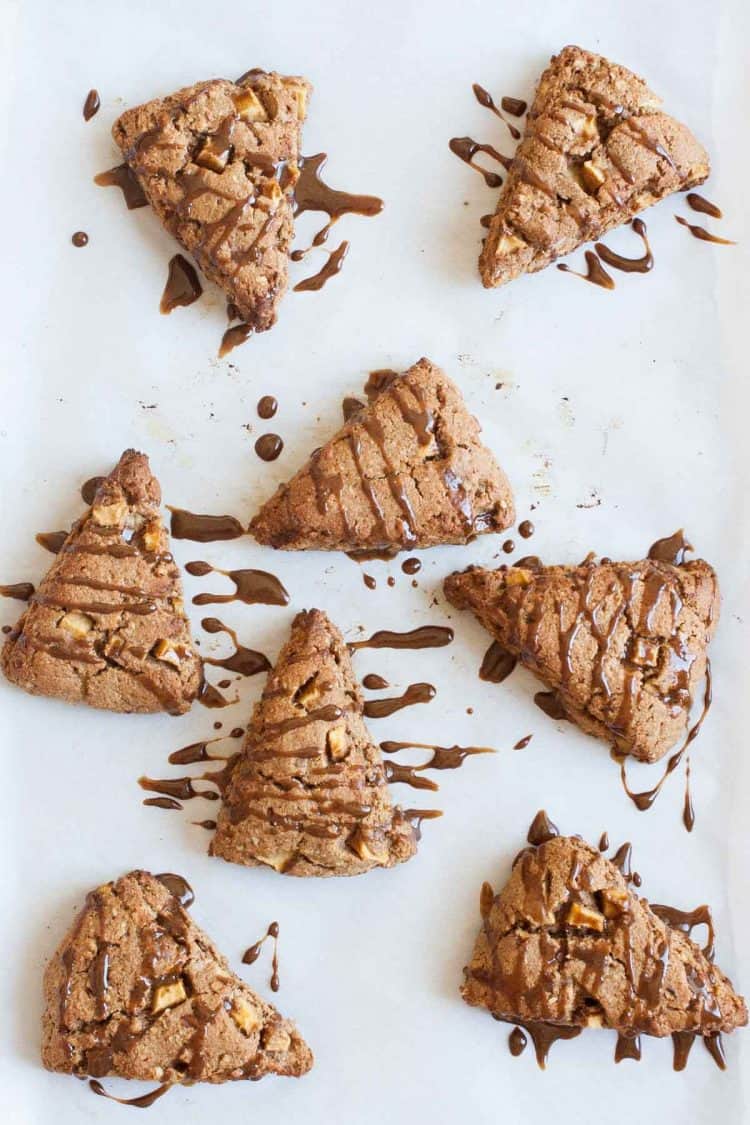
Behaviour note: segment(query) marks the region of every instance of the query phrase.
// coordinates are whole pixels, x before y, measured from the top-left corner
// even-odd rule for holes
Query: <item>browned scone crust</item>
[[[170,554],[168,534],[160,517],[160,489],[145,455],[129,449],[99,487],[92,506],[73,526],[60,551],[3,648],[0,660],[5,677],[26,691],[118,712],[169,712],[176,715],[188,711],[202,684],[202,666],[192,644],[189,622],[184,612],[179,570]]]
[[[257,1079],[269,1074],[300,1077],[312,1067],[313,1055],[294,1025],[232,973],[225,959],[158,878],[144,871],[134,871],[93,891],[45,971],[42,1058],[45,1068],[63,1073],[101,1077],[108,1075],[167,1084]]]
[[[720,600],[717,577],[706,561],[694,560],[676,565],[650,559],[629,563],[591,560],[577,566],[501,567],[495,572],[473,567],[447,577],[444,587],[448,600],[459,609],[469,608],[498,641],[555,692],[568,718],[587,732],[611,743],[620,751],[647,762],[656,761],[687,733],[690,709],[697,687],[707,672],[707,647],[718,621]]]
[[[261,544],[290,550],[313,549],[350,551],[424,548],[440,544],[463,543],[481,532],[499,532],[514,522],[514,508],[510,485],[491,452],[481,443],[479,422],[468,412],[458,387],[437,367],[424,357],[406,372],[387,381],[380,393],[333,436],[288,483],[282,485],[251,522],[250,530]]]
[[[127,111],[114,123],[113,136],[164,226],[193,256],[205,275],[222,288],[240,317],[256,331],[268,330],[275,322],[277,305],[287,287],[288,255],[293,236],[293,192],[298,174],[300,136],[311,86],[305,79],[252,70],[236,84],[221,78],[199,83]]]
[[[541,78],[526,123],[524,136],[518,147],[480,255],[480,273],[485,287],[499,286],[525,273],[540,270],[585,242],[603,235],[669,194],[704,182],[710,171],[708,154],[686,127],[660,110],[661,101],[639,77],[618,64],[574,46],[567,46],[553,59]]]
[[[602,1026],[627,1034],[669,1035],[675,1032],[694,1032],[707,1037],[747,1024],[745,1000],[735,992],[730,981],[686,934],[661,919],[647,901],[634,894],[616,865],[578,837],[557,837],[536,847],[528,847],[518,856],[507,884],[496,897],[486,883],[481,896],[482,925],[460,993],[469,1005],[484,1007],[497,1017],[511,1022],[548,1023],[570,1027]]]
[[[390,867],[411,858],[416,852],[416,833],[399,806],[393,807],[380,752],[364,724],[362,695],[353,673],[350,656],[339,632],[322,611],[314,609],[296,615],[289,638],[269,676],[231,775],[209,853],[246,866],[269,866],[284,874],[302,876],[358,875],[376,867]]]

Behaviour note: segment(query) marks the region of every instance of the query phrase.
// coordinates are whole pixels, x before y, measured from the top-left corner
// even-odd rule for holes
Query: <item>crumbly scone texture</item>
[[[3,648],[0,660],[5,677],[26,691],[118,712],[169,712],[177,715],[188,711],[202,684],[202,664],[193,647],[189,622],[184,611],[180,574],[169,550],[169,538],[160,515],[160,488],[144,454],[128,449],[110,475],[102,480],[91,507],[73,526],[60,551]]]
[[[479,422],[468,412],[458,387],[437,367],[424,357],[402,375],[393,375],[369,404],[355,414],[324,446],[314,452],[308,463],[261,508],[249,527],[260,543],[284,549],[321,549],[350,551],[423,548],[446,543],[463,543],[481,532],[499,532],[514,522],[514,507],[510,485],[491,452],[481,443]]]
[[[221,78],[202,82],[124,112],[113,125],[113,136],[163,225],[193,256],[204,274],[223,289],[239,316],[257,332],[270,328],[276,320],[277,306],[287,287],[288,255],[293,236],[293,189],[299,174],[300,137],[311,87],[305,79],[255,70],[236,83]]]
[[[658,760],[687,732],[690,708],[698,686],[707,672],[707,648],[719,618],[720,598],[716,574],[704,560],[694,560],[676,565],[650,559],[629,563],[590,560],[578,566],[513,566],[492,571],[474,567],[446,578],[444,589],[449,601],[459,609],[470,609],[498,642],[555,691],[567,717],[585,731],[610,742],[621,752],[649,762]]]
[[[747,1024],[746,1002],[734,990],[730,981],[686,934],[662,920],[645,900],[634,894],[617,866],[578,837],[558,837],[520,852],[504,890],[495,897],[488,883],[483,887],[480,903],[482,926],[460,992],[468,1004],[482,1007],[504,1020],[578,1027],[608,1027],[624,1033],[663,1036],[683,1030],[709,1036]]]
[[[552,61],[541,77],[526,123],[526,127],[503,188],[478,262],[484,287],[500,286],[524,273],[540,270],[585,242],[623,224],[645,208],[672,193],[704,182],[710,171],[708,155],[687,127],[661,111],[661,101],[639,77],[621,66],[575,46],[567,46]]]
[[[363,698],[352,669],[350,656],[339,632],[322,611],[314,609],[296,615],[289,638],[269,676],[262,697],[257,704],[243,746],[231,772],[210,853],[236,863],[252,866],[269,866],[284,874],[302,876],[360,875],[374,867],[391,867],[412,857],[416,851],[416,832],[400,807],[392,805],[381,754],[363,722]]]
[[[292,1022],[283,1018],[273,1006],[263,1000],[231,971],[226,960],[159,879],[144,871],[134,871],[93,891],[45,971],[42,1062],[50,1070],[82,1076],[111,1076],[163,1083],[212,1082],[260,1078],[268,1074],[300,1077],[312,1067],[313,1055]]]

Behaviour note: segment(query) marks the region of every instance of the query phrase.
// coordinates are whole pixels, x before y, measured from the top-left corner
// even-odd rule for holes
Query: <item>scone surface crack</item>
[[[160,514],[161,491],[144,454],[128,449],[110,475],[101,480],[90,508],[73,526],[50,569],[2,649],[2,669],[7,678],[29,692],[121,712],[186,712],[197,695],[202,681],[201,662],[194,649],[184,609],[180,574],[169,550],[169,539]]]
[[[45,972],[42,1061],[49,1070],[96,1078],[108,1075],[167,1084],[257,1079],[269,1074],[299,1076],[310,1070],[313,1056],[294,1025],[232,973],[225,959],[160,879],[140,870],[93,890]]]
[[[661,102],[641,78],[625,68],[575,46],[567,46],[553,59],[541,78],[526,123],[525,132],[514,157],[480,256],[480,273],[485,287],[499,286],[527,272],[536,272],[588,240],[599,237],[665,196],[702,183],[709,176],[709,157],[687,127],[662,111]]]
[[[291,635],[270,675],[249,727],[243,749],[235,760],[210,853],[247,866],[269,866],[284,874],[306,876],[356,875],[377,867],[389,867],[411,858],[416,852],[416,833],[406,813],[392,802],[380,751],[364,725],[362,695],[353,673],[349,654],[339,632],[321,610],[302,611],[293,622]]]
[[[481,532],[497,532],[511,525],[515,514],[509,483],[490,451],[481,443],[479,423],[468,411],[458,388],[439,368],[424,358],[400,376],[394,373],[327,443],[313,453],[307,464],[266,503],[252,521],[250,529],[260,543],[290,550],[309,549],[356,551],[412,549],[450,543],[464,543]]]
[[[194,256],[204,274],[222,288],[244,323],[257,332],[267,329],[275,322],[277,305],[287,287],[288,257],[293,234],[293,191],[299,174],[300,134],[311,86],[305,79],[250,70],[237,84],[220,78],[202,82],[125,112],[115,123],[112,134],[164,227]]]

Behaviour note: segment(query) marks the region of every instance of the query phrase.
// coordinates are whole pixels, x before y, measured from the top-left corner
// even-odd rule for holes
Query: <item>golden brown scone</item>
[[[480,425],[468,412],[458,388],[439,368],[424,358],[400,376],[393,373],[370,403],[354,415],[261,509],[249,526],[259,543],[285,549],[317,549],[351,551],[422,548],[447,543],[463,543],[481,532],[500,531],[513,524],[514,512],[511,488],[492,454],[480,441]]]
[[[45,971],[42,1058],[45,1068],[63,1073],[101,1077],[108,1075],[166,1084],[256,1079],[271,1074],[300,1077],[312,1067],[313,1055],[295,1027],[230,971],[227,962],[159,878],[143,871],[134,871],[93,891]]]
[[[697,687],[707,673],[707,648],[718,621],[720,600],[717,577],[703,559],[673,564],[650,558],[634,563],[588,560],[579,566],[520,565],[490,571],[474,567],[447,577],[444,587],[448,600],[459,609],[470,609],[501,645],[515,656],[555,692],[564,715],[586,731],[613,744],[621,752],[649,762],[657,761],[687,732],[690,709]]]
[[[169,537],[160,517],[160,489],[144,454],[128,449],[110,475],[102,479],[90,509],[74,525],[55,560],[3,648],[0,660],[5,677],[26,691],[119,712],[187,712],[202,684],[202,665],[192,643],[189,621],[184,612],[180,574],[169,550]]]
[[[485,287],[500,286],[524,273],[537,271],[589,240],[598,238],[669,194],[703,183],[710,171],[708,154],[686,127],[660,110],[661,102],[640,77],[615,63],[575,46],[567,46],[553,59],[541,78],[526,123],[526,128],[503,188],[480,257],[480,273]]]
[[[303,876],[357,875],[376,867],[390,867],[411,858],[416,852],[416,832],[400,807],[392,805],[381,754],[363,722],[363,699],[352,669],[350,657],[341,635],[322,611],[313,609],[296,615],[289,639],[269,676],[262,696],[255,709],[243,747],[234,764],[210,853],[247,866],[269,866],[284,874]]]
[[[297,179],[301,131],[311,87],[305,79],[254,70],[235,83],[220,78],[202,82],[125,112],[114,124],[113,135],[149,202],[168,231],[191,253],[205,275],[222,288],[240,317],[257,332],[270,328],[276,320],[278,304],[287,287],[288,256],[293,234],[293,190]]]
[[[484,1007],[499,1019],[524,1024],[535,1034],[540,1025],[566,1028],[605,1027],[629,1036],[641,1033],[660,1037],[683,1031],[709,1037],[747,1024],[746,1002],[734,990],[730,981],[687,934],[665,920],[672,913],[669,908],[653,906],[633,892],[619,868],[580,838],[548,835],[543,843],[522,850],[503,889],[496,896],[488,883],[483,885],[480,902],[482,925],[460,993],[469,1005]]]

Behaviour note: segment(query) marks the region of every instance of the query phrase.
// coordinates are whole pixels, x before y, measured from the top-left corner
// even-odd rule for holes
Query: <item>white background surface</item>
[[[478,892],[484,878],[501,884],[535,810],[544,805],[564,831],[632,841],[646,896],[686,908],[707,900],[716,911],[719,961],[740,987],[749,988],[747,690],[748,540],[742,505],[748,486],[745,365],[748,247],[745,53],[749,18],[742,0],[709,3],[475,2],[284,3],[5,3],[3,14],[3,392],[0,421],[3,511],[1,581],[38,580],[50,561],[33,533],[69,525],[81,510],[77,487],[133,445],[149,452],[169,504],[248,517],[339,423],[341,396],[357,391],[372,367],[405,367],[425,353],[456,378],[515,487],[520,519],[537,503],[530,549],[552,563],[578,561],[589,549],[618,558],[639,558],[654,539],[684,525],[698,550],[717,567],[726,599],[713,654],[716,702],[692,756],[697,825],[690,837],[681,826],[682,781],[673,779],[650,814],[638,813],[624,795],[605,746],[543,716],[533,704],[534,681],[520,669],[501,687],[481,683],[475,674],[489,639],[468,615],[452,614],[456,643],[435,653],[358,653],[357,672],[380,671],[396,686],[431,679],[436,700],[371,724],[375,737],[493,745],[499,750],[442,776],[436,798],[397,787],[405,805],[439,804],[445,817],[426,826],[418,858],[399,868],[353,880],[297,881],[207,858],[208,834],[190,822],[215,814],[216,806],[194,800],[182,814],[143,807],[136,778],[182,773],[165,762],[170,750],[246,719],[263,677],[240,683],[241,704],[232,712],[194,711],[183,718],[111,716],[34,698],[0,683],[4,765],[0,1090],[4,1121],[22,1125],[117,1120],[130,1111],[91,1096],[84,1084],[43,1071],[39,1062],[40,981],[44,965],[89,888],[134,867],[184,872],[198,893],[193,912],[238,969],[241,953],[275,918],[281,922],[281,1009],[296,1019],[315,1052],[317,1065],[307,1078],[177,1090],[149,1111],[154,1121],[411,1122],[588,1122],[746,1120],[748,1032],[728,1039],[726,1075],[696,1046],[685,1073],[672,1073],[670,1043],[644,1039],[644,1061],[613,1064],[614,1034],[593,1032],[554,1048],[546,1074],[537,1070],[531,1050],[515,1061],[505,1047],[508,1028],[463,1005],[456,991],[478,927]],[[96,189],[91,176],[117,162],[108,129],[121,109],[205,77],[235,76],[256,65],[309,76],[315,86],[303,150],[330,152],[328,179],[336,186],[380,194],[387,205],[379,219],[344,218],[338,230],[353,243],[343,274],[318,294],[289,294],[276,328],[218,362],[225,303],[210,285],[201,303],[160,318],[157,306],[174,246],[147,209],[127,213],[118,191]],[[642,74],[709,147],[715,168],[706,193],[726,210],[718,232],[741,240],[736,250],[697,243],[673,219],[685,202],[675,197],[646,215],[657,266],[649,277],[617,275],[617,292],[608,294],[551,270],[496,292],[483,292],[476,274],[480,215],[494,207],[495,193],[447,151],[448,138],[470,132],[509,151],[504,128],[473,100],[471,83],[528,98],[549,55],[569,41],[603,52]],[[174,544],[176,558],[273,569],[293,596],[290,608],[220,607],[243,641],[275,657],[295,611],[315,603],[329,611],[350,640],[375,627],[407,628],[452,617],[439,596],[442,577],[471,561],[491,562],[502,539],[486,537],[469,547],[425,552],[417,591],[396,564],[371,563],[378,590],[366,591],[360,568],[343,556],[270,554],[246,539],[225,545]],[[283,456],[268,467],[252,451],[261,427],[276,429],[286,441]],[[265,393],[277,394],[281,408],[271,428],[258,421],[254,404]],[[266,954],[242,976],[269,997]],[[81,104],[91,85],[103,96],[99,115],[84,125]],[[627,230],[607,239],[626,254],[640,251]],[[1,622],[14,622],[21,604],[2,601]],[[91,235],[85,250],[69,244],[77,228]],[[188,580],[188,590],[220,588],[215,580]],[[530,747],[513,753],[513,743],[533,731]],[[595,489],[602,505],[582,509]],[[306,215],[299,239],[316,228]]]

